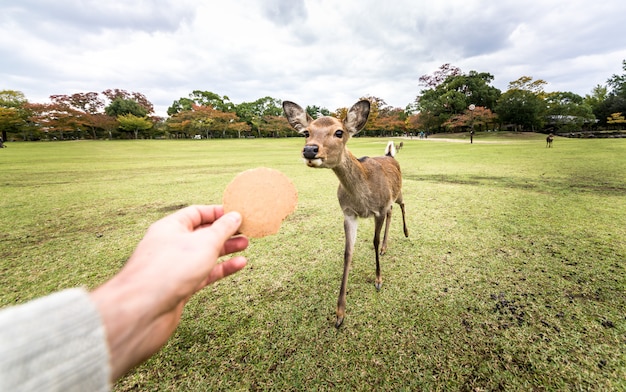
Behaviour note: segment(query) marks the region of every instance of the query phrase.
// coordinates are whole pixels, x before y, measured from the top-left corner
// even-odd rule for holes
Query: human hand
[[[217,264],[218,258],[245,249],[248,245],[248,238],[235,235],[241,223],[241,216],[236,212],[225,214],[221,206],[192,206],[180,210],[152,224],[123,269],[114,277],[91,293],[101,315],[105,326],[111,357],[111,381],[115,381],[120,376],[158,351],[176,329],[184,306],[192,295],[207,285],[245,268],[246,260],[244,256],[236,256]]]

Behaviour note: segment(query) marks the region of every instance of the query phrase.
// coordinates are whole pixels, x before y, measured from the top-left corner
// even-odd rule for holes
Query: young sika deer
[[[306,164],[314,168],[328,168],[333,170],[340,182],[337,194],[344,216],[345,245],[343,274],[337,306],[336,328],[342,325],[345,314],[347,280],[357,234],[358,218],[374,217],[375,221],[374,237],[373,241],[376,261],[376,276],[375,285],[377,290],[381,289],[382,282],[379,258],[386,250],[393,202],[399,204],[402,212],[404,234],[408,237],[408,232],[405,220],[405,210],[401,190],[402,181],[400,167],[394,158],[395,148],[393,142],[389,142],[384,156],[371,158],[365,157],[358,159],[346,148],[347,141],[365,126],[370,110],[370,103],[366,99],[356,103],[349,111],[346,118],[343,122],[333,117],[322,117],[314,120],[297,104],[287,101],[283,102],[283,108],[290,125],[307,138],[302,154]],[[382,246],[379,248],[381,230],[386,218],[386,223]]]

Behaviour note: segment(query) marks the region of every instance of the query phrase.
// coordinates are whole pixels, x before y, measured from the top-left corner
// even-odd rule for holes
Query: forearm
[[[107,344],[109,349],[111,372],[111,382],[113,382],[146,359],[160,348],[160,344],[155,340],[163,333],[161,324],[154,321],[162,318],[152,313],[157,307],[154,303],[156,299],[135,282],[125,281],[121,276],[117,276],[92,292],[91,297],[99,311],[105,329]],[[172,331],[175,327],[175,320],[174,325],[170,327]]]

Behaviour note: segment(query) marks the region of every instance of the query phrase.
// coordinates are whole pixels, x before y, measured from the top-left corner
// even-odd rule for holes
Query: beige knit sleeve
[[[63,291],[20,305],[0,310],[0,391],[110,391],[109,377],[110,373],[105,331],[95,305],[90,299],[87,290],[77,288]]]

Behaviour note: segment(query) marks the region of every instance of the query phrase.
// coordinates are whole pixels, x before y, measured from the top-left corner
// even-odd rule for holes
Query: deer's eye
[[[303,134],[305,138],[308,138],[310,135],[308,131],[304,131]]]
[[[343,131],[341,130],[337,130],[334,135],[336,136],[334,137],[341,138],[343,137]]]

